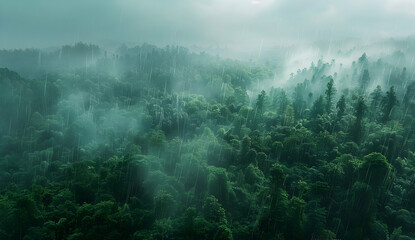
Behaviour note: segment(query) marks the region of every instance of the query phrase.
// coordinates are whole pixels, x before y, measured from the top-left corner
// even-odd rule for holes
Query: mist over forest
[[[225,240],[254,239],[326,239],[370,239],[403,240],[415,239],[415,38],[410,22],[415,22],[414,5],[410,0],[396,0],[335,2],[324,0],[312,4],[305,1],[295,3],[284,0],[227,1],[211,0],[192,1],[162,0],[147,2],[142,0],[58,2],[47,0],[37,2],[0,0],[0,184],[0,239],[21,240],[55,240],[124,239],[128,240],[205,239]]]

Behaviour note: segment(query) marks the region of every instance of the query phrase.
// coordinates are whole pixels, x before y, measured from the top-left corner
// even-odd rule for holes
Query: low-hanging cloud
[[[414,34],[415,30],[411,25],[415,20],[414,2],[410,0],[366,0],[332,1],[328,0],[316,1],[300,0],[296,1],[282,0],[150,0],[121,0],[117,1],[101,0],[82,1],[44,0],[35,1],[23,0],[0,0],[0,48],[50,47],[78,41],[103,42],[119,42],[136,43],[149,42],[157,44],[206,45],[229,47],[258,48],[260,44],[269,45],[316,41],[329,41],[339,39],[370,39],[402,37]]]

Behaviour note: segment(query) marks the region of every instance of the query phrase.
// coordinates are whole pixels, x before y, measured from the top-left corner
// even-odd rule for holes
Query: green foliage
[[[210,167],[209,166],[208,189],[208,194],[215,196],[221,203],[226,203],[229,199],[231,192],[231,190],[228,177],[226,170],[222,168]]]
[[[340,119],[344,116],[346,108],[346,102],[345,97],[346,96],[342,95],[336,105],[337,111],[337,115],[338,119]]]
[[[165,191],[161,190],[155,194],[154,199],[154,215],[158,218],[166,218],[170,216],[174,213],[174,209],[176,204],[174,199],[172,195]]]
[[[359,171],[360,177],[362,180],[374,188],[378,188],[388,183],[390,180],[392,173],[392,166],[388,162],[385,156],[379,153],[371,153],[363,158],[363,163]]]
[[[311,109],[311,115],[314,119],[315,118],[320,115],[323,115],[325,111],[324,104],[323,96],[320,96],[313,104],[313,105]]]
[[[382,99],[383,111],[383,118],[382,118],[385,122],[391,119],[392,110],[394,107],[394,106],[398,104],[398,102],[395,91],[393,86],[391,86],[389,91],[387,93],[386,91],[386,96]]]
[[[336,91],[336,87],[335,89],[334,84],[333,78],[332,80],[331,78],[327,84],[327,85],[325,93],[326,107],[326,111],[329,115],[330,114],[333,103],[333,98]]]
[[[62,59],[46,77],[43,73],[28,80],[7,69],[0,69],[0,161],[0,239],[146,239],[391,239],[410,239],[415,237],[415,190],[413,178],[415,171],[414,84],[409,80],[408,70],[389,61],[372,62],[365,53],[350,67],[320,61],[292,74],[284,88],[268,87],[267,82],[275,74],[273,65],[224,59],[203,53],[198,54],[177,46],[161,48],[146,44],[133,48],[121,47],[115,56],[98,57],[96,64],[77,70],[77,63],[67,67],[59,65],[90,56],[91,49],[98,51],[95,45],[78,44],[62,47]],[[9,52],[1,50],[0,55],[26,54],[33,57],[37,51],[27,50]],[[54,59],[54,54],[45,54],[45,59]],[[380,86],[389,90],[384,94]],[[374,89],[374,80],[380,85]],[[13,60],[10,64],[20,66]]]
[[[363,126],[362,119],[363,121],[363,116],[365,113],[367,107],[365,101],[363,97],[359,96],[357,100],[357,102],[355,106],[355,119],[356,119],[350,130],[350,134],[352,138],[352,140],[358,144],[360,143],[363,133]]]

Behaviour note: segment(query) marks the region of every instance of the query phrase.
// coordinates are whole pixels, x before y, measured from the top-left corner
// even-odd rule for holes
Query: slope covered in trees
[[[266,85],[275,76],[270,65],[225,59],[202,53],[193,53],[183,47],[171,46],[163,48],[147,45],[131,48],[123,47],[115,54],[98,54],[98,47],[79,44],[48,55],[42,59],[67,59],[61,64],[37,66],[11,61],[21,55],[23,51],[2,51],[4,69],[0,69],[0,205],[0,239],[275,239],[415,239],[415,84],[412,70],[398,62],[372,59],[364,54],[347,67],[339,63],[321,61],[292,75],[286,85]],[[93,49],[98,58],[89,64],[80,61],[92,56]],[[19,76],[19,69],[26,75],[34,78]],[[28,50],[25,54],[37,55]]]

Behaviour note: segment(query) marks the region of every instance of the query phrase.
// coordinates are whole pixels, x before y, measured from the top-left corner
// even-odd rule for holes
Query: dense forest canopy
[[[415,239],[415,83],[412,47],[374,58],[362,51],[356,59],[350,59],[350,54],[339,51],[336,56],[349,62],[321,59],[279,81],[272,62],[233,60],[177,46],[158,47],[148,44],[129,47],[123,46],[112,52],[92,44],[78,43],[47,51],[38,49],[0,50],[0,102],[2,111],[0,125],[0,239],[338,239]]]
[[[58,1],[54,0],[0,0],[0,240],[317,240],[415,240],[415,27],[415,0],[351,0],[343,1],[321,0],[87,0]]]

